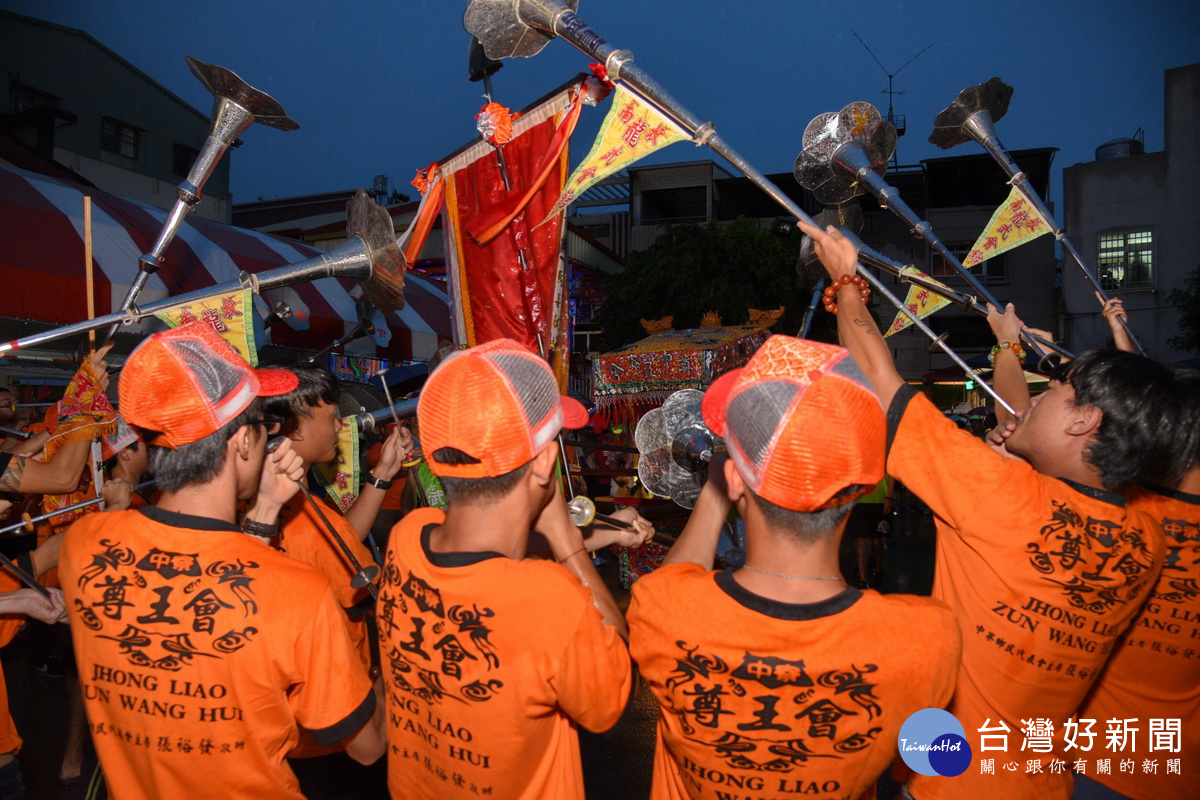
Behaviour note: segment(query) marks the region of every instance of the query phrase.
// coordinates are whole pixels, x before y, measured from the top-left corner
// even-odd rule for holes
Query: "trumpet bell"
[[[555,35],[552,31],[555,18],[564,10],[577,11],[578,0],[491,0],[471,0],[463,18],[463,27],[480,41],[487,56],[492,59],[531,57],[539,53]]]
[[[635,442],[641,455],[638,468],[640,481],[652,493],[672,500],[681,507],[693,508],[704,483],[708,463],[714,453],[723,451],[724,442],[705,426],[701,412],[703,392],[693,389],[684,389],[671,394],[661,406],[648,412],[639,420],[635,435]]]
[[[978,112],[987,112],[988,117],[985,126],[988,134],[994,135],[990,123],[998,122],[1006,113],[1014,89],[996,76],[985,83],[964,88],[950,105],[937,114],[929,141],[943,149],[948,149],[976,137],[972,132],[973,125],[968,125],[969,120],[978,125],[982,115]]]
[[[364,189],[360,188],[348,204],[347,211],[347,228],[349,236],[361,239],[367,249],[371,266],[371,275],[363,284],[363,290],[371,304],[386,314],[403,309],[405,305],[403,291],[407,262],[397,243],[392,218],[386,209],[373,201]]]
[[[896,146],[897,136],[894,126],[883,118],[872,104],[859,101],[847,105],[840,112],[828,112],[815,117],[806,128],[802,140],[803,150],[794,163],[793,174],[798,183],[813,192],[818,201],[828,205],[842,203],[861,193],[862,187],[856,175],[836,169],[838,153],[848,146],[857,145],[861,148],[871,169],[882,177],[886,172],[887,164]]]
[[[200,61],[191,56],[187,56],[186,60],[193,73],[217,99],[218,104],[225,99],[241,107],[253,117],[252,121],[278,129],[288,131],[297,129],[299,125],[288,117],[282,106],[269,95],[252,87],[232,71],[221,66]]]

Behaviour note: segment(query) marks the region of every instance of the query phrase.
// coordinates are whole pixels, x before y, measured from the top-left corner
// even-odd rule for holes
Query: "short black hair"
[[[219,430],[203,438],[174,450],[151,444],[148,451],[148,469],[153,474],[159,491],[174,492],[190,485],[205,484],[210,482],[220,474],[223,468],[227,443],[240,428],[262,418],[263,412],[262,400],[256,397],[245,410]],[[153,439],[153,435],[145,437],[150,443]]]
[[[747,492],[758,507],[766,520],[773,528],[784,531],[802,543],[807,544],[815,543],[829,534],[847,517],[857,502],[857,497],[865,487],[861,485],[851,485],[838,492],[832,500],[853,496],[855,498],[839,505],[813,512],[800,512],[784,508],[768,501],[759,496],[747,487]]]
[[[1184,471],[1200,466],[1200,370],[1188,367],[1173,367],[1176,385],[1175,396],[1180,404],[1179,417],[1180,424],[1175,438],[1183,453],[1189,454]]]
[[[1192,455],[1179,447],[1179,428],[1186,425],[1184,400],[1178,396],[1179,387],[1172,371],[1160,363],[1138,354],[1109,349],[1095,349],[1085,353],[1056,370],[1052,377],[1074,388],[1076,406],[1096,406],[1103,414],[1093,443],[1083,455],[1085,461],[1097,469],[1103,486],[1111,491],[1119,491],[1141,481],[1167,486],[1174,486],[1183,474]]]
[[[533,461],[529,461],[513,470],[500,476],[481,478],[462,478],[439,476],[448,504],[472,505],[493,503],[506,497],[528,471]],[[432,454],[433,460],[441,464],[456,465],[480,463],[478,459],[456,448],[444,447],[437,450]]]
[[[273,363],[269,368],[286,370],[296,375],[299,381],[297,388],[286,394],[267,399],[265,410],[267,414],[288,419],[311,415],[311,409],[323,403],[337,405],[339,397],[339,382],[337,377],[329,370],[304,362]]]

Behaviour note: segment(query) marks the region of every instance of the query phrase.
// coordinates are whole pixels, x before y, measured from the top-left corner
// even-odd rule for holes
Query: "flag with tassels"
[[[987,259],[1018,246],[1050,231],[1050,225],[1038,213],[1035,207],[1021,193],[1017,188],[1013,186],[1008,197],[992,216],[988,224],[964,260],[963,265],[969,268]]]
[[[258,354],[252,317],[247,315],[247,309],[253,309],[251,289],[247,288],[227,295],[198,301],[156,314],[159,319],[172,328],[200,320],[207,322],[213,330],[232,346],[253,366],[258,365]]]
[[[333,503],[343,514],[349,511],[358,497],[360,486],[359,438],[357,420],[352,416],[343,419],[343,426],[338,435],[337,455],[332,462],[313,464],[315,476],[326,492]]]
[[[919,318],[924,318],[950,303],[948,299],[932,290],[916,284],[910,284],[904,306]],[[908,328],[912,323],[908,316],[902,313],[897,313],[895,319],[884,334],[885,338]],[[909,275],[921,278],[929,282],[939,285],[943,285],[914,267],[908,266],[901,271],[901,277]]]
[[[567,180],[565,188],[542,223],[560,213],[593,185],[649,154],[681,140],[690,138],[684,130],[647,100],[623,85],[618,85],[612,97],[612,104],[591,150]]]

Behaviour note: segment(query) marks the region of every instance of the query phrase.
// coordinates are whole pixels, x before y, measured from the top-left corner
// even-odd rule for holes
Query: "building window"
[[[969,272],[983,283],[1002,283],[1007,280],[1007,253],[1000,253],[969,268]],[[957,269],[945,260],[937,251],[930,248],[930,267],[928,274],[943,281],[948,278],[960,277]],[[946,245],[961,264],[975,243],[960,243]]]
[[[199,150],[182,144],[176,143],[173,147],[173,174],[180,177],[186,178],[189,174],[192,168],[199,156]]]
[[[1153,232],[1148,230],[1134,230],[1102,233],[1098,235],[1098,270],[1102,287],[1108,290],[1121,290],[1150,288],[1154,286],[1153,255]]]
[[[140,133],[139,129],[127,124],[111,118],[105,118],[102,123],[101,149],[133,160],[138,159],[138,152]]]

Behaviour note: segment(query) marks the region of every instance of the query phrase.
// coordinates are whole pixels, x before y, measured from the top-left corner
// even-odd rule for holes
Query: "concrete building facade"
[[[1064,169],[1064,202],[1067,234],[1107,291],[1125,302],[1130,326],[1151,357],[1168,362],[1197,357],[1197,352],[1172,349],[1167,340],[1178,334],[1178,310],[1168,300],[1172,290],[1183,288],[1189,275],[1200,267],[1200,254],[1195,243],[1200,204],[1197,200],[1200,183],[1200,140],[1196,133],[1200,120],[1200,63],[1166,70],[1164,100],[1165,149],[1161,152],[1143,153],[1138,140],[1119,140],[1099,146],[1096,160]],[[1074,349],[1086,349],[1111,339],[1091,286],[1082,273],[1068,258],[1062,269],[1067,343]]]
[[[0,105],[0,132],[109,192],[167,209],[175,202],[177,186],[187,175],[211,127],[210,119],[83,31],[0,10]],[[228,154],[214,169],[192,214],[227,223],[231,220],[230,168]]]

